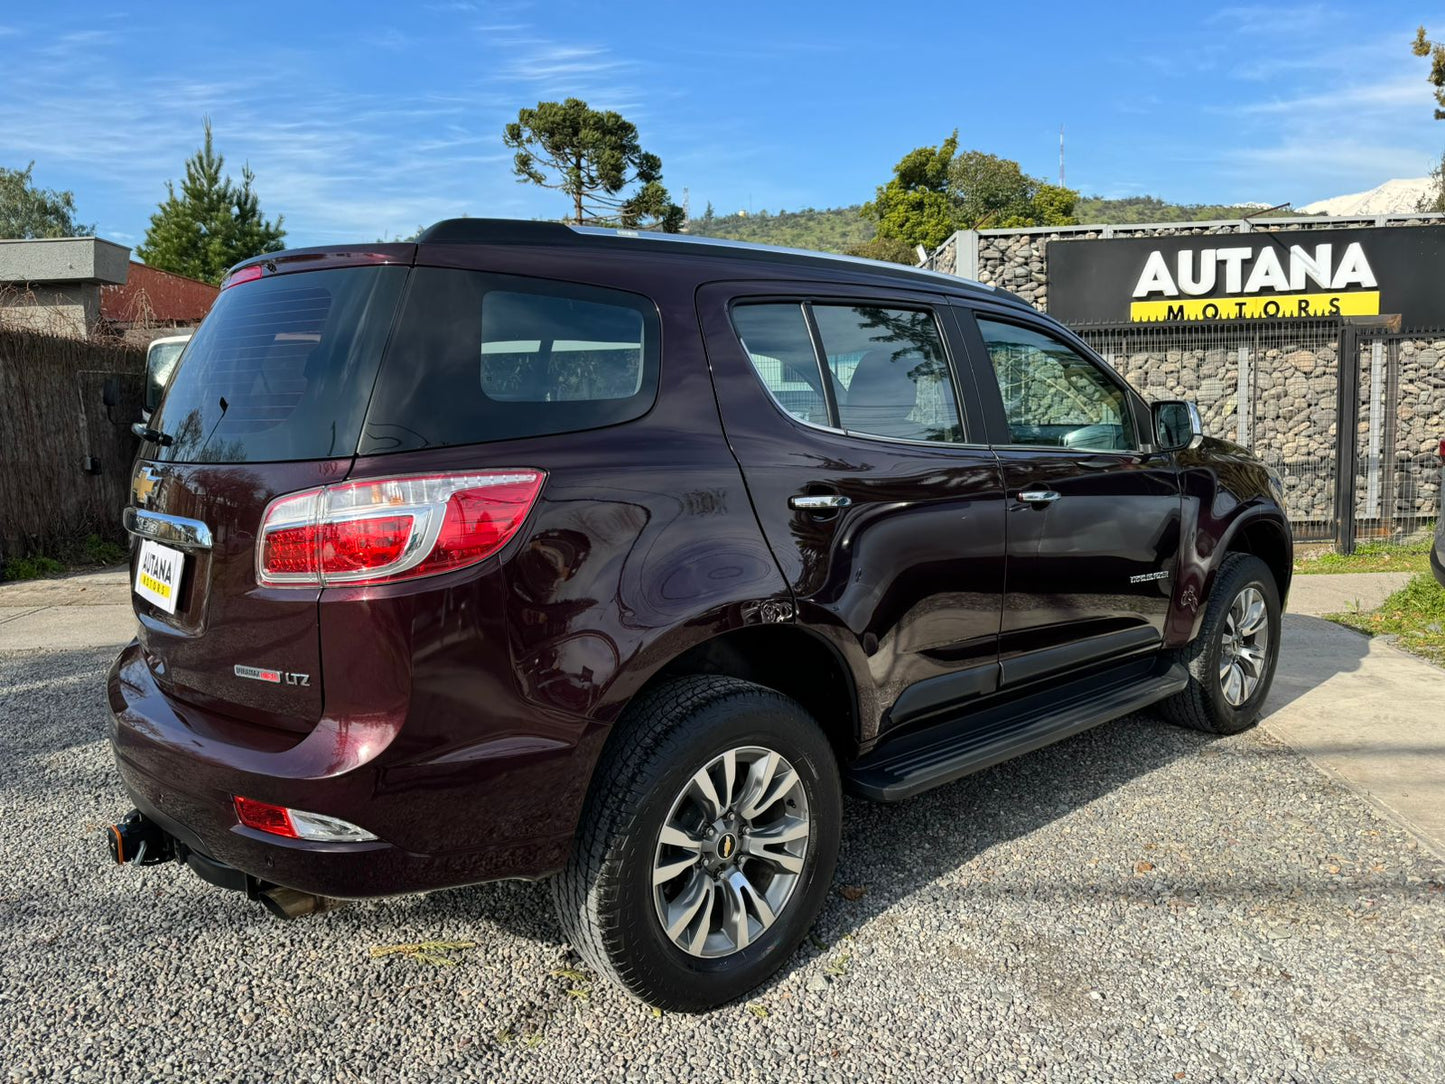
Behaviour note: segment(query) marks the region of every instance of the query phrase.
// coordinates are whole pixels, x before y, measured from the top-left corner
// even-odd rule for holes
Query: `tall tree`
[[[73,192],[38,188],[32,181],[33,160],[23,171],[0,167],[0,238],[14,239],[57,238],[93,235],[95,226],[78,224],[75,220],[75,206]]]
[[[958,229],[1073,224],[1077,192],[1025,175],[1017,162],[979,151],[958,152],[957,130],[939,146],[918,148],[908,154],[894,167],[894,178],[878,189],[875,200],[863,206],[862,215],[877,220],[879,242],[898,241],[934,249]]]
[[[957,130],[938,147],[920,147],[908,153],[895,165],[893,178],[877,189],[875,199],[861,207],[862,216],[875,219],[878,224],[878,239],[904,242],[909,248],[918,243],[931,250],[939,245],[958,228],[948,172],[958,146]]]
[[[229,267],[242,260],[282,248],[285,235],[282,215],[270,222],[262,215],[253,185],[255,177],[248,165],[243,166],[240,185],[223,173],[225,159],[214,150],[211,124],[208,118],[204,122],[204,145],[185,163],[185,175],[178,194],[173,182],[167,181],[167,197],[153,215],[144,241],[136,252],[150,266],[218,284]]]
[[[568,222],[676,232],[684,225],[684,210],[672,201],[661,181],[661,159],[641,149],[636,126],[614,111],[593,110],[581,99],[569,98],[562,102],[539,102],[535,109],[519,109],[518,120],[505,126],[503,144],[516,151],[513,168],[519,180],[563,192],[572,201]]]
[[[1412,44],[1412,51],[1416,57],[1429,58],[1431,67],[1427,78],[1434,88],[1436,103],[1433,116],[1438,120],[1445,120],[1445,43],[1428,39],[1425,27],[1421,25]],[[1445,154],[1431,173],[1436,182],[1433,191],[1426,194],[1417,208],[1422,211],[1445,211]]]

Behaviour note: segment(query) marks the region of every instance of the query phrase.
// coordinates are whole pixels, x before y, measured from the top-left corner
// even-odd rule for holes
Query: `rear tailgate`
[[[342,479],[350,467],[378,366],[408,273],[407,266],[385,266],[374,252],[352,266],[337,266],[336,258],[311,261],[323,269],[293,274],[282,257],[278,272],[226,288],[185,354],[151,426],[166,438],[143,444],[126,519],[135,540],[131,582],[135,586],[143,555],[160,546],[146,567],[166,573],[182,553],[173,604],[132,591],[148,663],[163,691],[247,721],[304,733],[317,722],[323,709],[317,605],[320,589],[260,586],[256,576],[256,538],[267,506],[279,496]],[[387,246],[403,250],[408,263],[413,246]]]

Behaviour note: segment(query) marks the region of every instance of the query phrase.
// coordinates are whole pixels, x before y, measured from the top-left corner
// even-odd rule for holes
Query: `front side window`
[[[962,430],[942,340],[932,312],[867,305],[785,302],[741,304],[733,308],[733,324],[759,378],[784,411],[799,420],[865,435],[912,441],[961,442]],[[811,314],[823,354],[821,364],[808,323]],[[829,391],[837,412],[830,410]]]
[[[999,384],[1012,444],[1061,447],[1124,452],[1137,448],[1128,397],[1121,387],[1106,376],[1097,365],[1057,338],[1034,329],[980,318],[977,322]]]

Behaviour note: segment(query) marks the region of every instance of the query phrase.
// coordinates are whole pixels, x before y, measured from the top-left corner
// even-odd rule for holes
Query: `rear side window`
[[[451,269],[416,268],[364,425],[359,452],[373,454],[563,433],[615,424],[643,415],[655,400],[660,352],[658,320],[654,303],[640,296],[602,288]]]
[[[913,441],[960,443],[962,433],[943,344],[932,312],[867,306],[816,305],[813,310],[829,373],[834,383],[842,426],[847,431]]]
[[[172,439],[155,450],[157,459],[178,462],[251,462],[313,459],[353,455],[367,401],[407,273],[407,268],[370,266],[271,276],[225,289],[189,345],[151,425]]]
[[[756,372],[773,398],[787,413],[801,421],[824,426],[832,424],[822,386],[817,358],[809,331],[804,307],[799,303],[741,305],[733,310],[733,323]]]
[[[964,438],[945,349],[934,316],[929,310],[821,303],[769,302],[736,305],[732,312],[733,325],[761,381],[780,406],[797,420],[840,428],[852,433],[900,440],[957,443]],[[807,321],[812,317],[822,352],[820,357]],[[837,412],[830,412],[829,393]]]

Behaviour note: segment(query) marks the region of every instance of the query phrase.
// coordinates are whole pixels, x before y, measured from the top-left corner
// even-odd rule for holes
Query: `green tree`
[[[503,144],[516,151],[513,169],[519,180],[563,192],[573,203],[567,222],[677,232],[684,224],[683,208],[672,202],[662,182],[661,159],[641,149],[636,126],[614,111],[593,110],[581,99],[569,98],[562,102],[539,102],[535,109],[519,109],[518,120],[505,126]]]
[[[860,257],[912,266],[917,266],[918,262],[915,248],[906,242],[898,239],[875,238],[862,243],[849,246],[846,250],[847,255]]]
[[[204,145],[185,163],[185,176],[178,193],[173,182],[167,181],[167,197],[153,215],[143,243],[137,249],[137,254],[150,266],[217,284],[232,265],[253,256],[282,249],[285,234],[282,215],[269,222],[262,214],[253,188],[254,176],[248,165],[242,167],[242,180],[238,186],[229,175],[223,175],[224,157],[214,151],[211,122],[204,120]]]
[[[1445,43],[1429,40],[1425,27],[1421,25],[1412,44],[1412,50],[1415,56],[1430,59],[1430,72],[1427,78],[1434,88],[1436,103],[1433,116],[1438,120],[1445,120]],[[1434,191],[1425,195],[1417,209],[1424,211],[1445,211],[1445,154],[1430,174],[1435,180]]]
[[[93,235],[95,226],[76,224],[73,192],[42,189],[32,184],[33,160],[23,171],[0,167],[0,238],[9,239],[56,238]]]
[[[862,215],[877,221],[877,234],[880,239],[900,241],[911,247],[919,243],[931,250],[939,245],[958,228],[949,182],[949,169],[958,145],[957,130],[938,147],[919,147],[908,153],[895,165],[893,178],[877,189],[875,199],[861,207]]]
[[[878,239],[935,248],[956,230],[1024,226],[1073,224],[1078,194],[1073,190],[1047,184],[1024,173],[1017,162],[975,150],[958,153],[957,130],[939,146],[916,148],[895,165],[893,179],[878,189],[876,199],[863,207],[862,213],[878,222]]]

